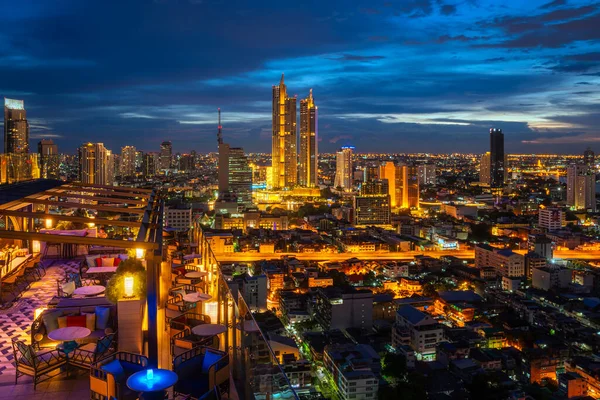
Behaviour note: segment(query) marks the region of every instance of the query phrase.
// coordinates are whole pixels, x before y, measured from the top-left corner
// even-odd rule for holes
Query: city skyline
[[[419,1],[382,4],[359,1],[343,5],[333,2],[314,8],[309,4],[293,10],[277,2],[250,8],[239,2],[230,14],[224,4],[189,1],[128,2],[117,16],[111,14],[111,30],[103,29],[109,7],[65,0],[50,8],[44,1],[26,5],[14,4],[11,14],[0,17],[3,56],[0,71],[7,78],[0,87],[0,95],[26,101],[33,145],[41,138],[52,139],[66,152],[73,153],[79,144],[100,139],[110,148],[117,149],[130,144],[144,150],[158,149],[163,140],[172,140],[175,153],[195,149],[200,152],[216,151],[214,140],[215,108],[223,108],[225,134],[249,152],[267,152],[270,147],[270,86],[284,72],[292,95],[304,96],[311,87],[318,94],[321,130],[319,147],[325,154],[350,143],[362,151],[429,152],[485,152],[489,128],[501,128],[506,136],[506,152],[526,151],[532,153],[575,153],[598,142],[600,124],[594,92],[599,83],[597,22],[600,17],[598,6],[588,1],[490,2]],[[276,32],[301,24],[306,35],[277,36]]]

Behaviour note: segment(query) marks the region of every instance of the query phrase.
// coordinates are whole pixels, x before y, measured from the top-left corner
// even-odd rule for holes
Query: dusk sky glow
[[[217,108],[221,107],[225,140],[250,152],[271,152],[271,89],[284,72],[289,94],[304,98],[312,87],[319,110],[320,152],[330,152],[343,145],[354,145],[358,152],[484,152],[489,145],[489,127],[503,128],[508,153],[581,153],[588,145],[599,152],[600,148],[600,2],[563,0],[481,0],[315,1],[137,0],[117,1],[31,0],[4,5],[0,20],[0,96],[24,100],[31,126],[32,149],[40,138],[53,138],[62,152],[72,152],[85,141],[100,141],[118,153],[123,145],[133,145],[143,151],[158,151],[162,140],[171,140],[175,151],[216,152]]]

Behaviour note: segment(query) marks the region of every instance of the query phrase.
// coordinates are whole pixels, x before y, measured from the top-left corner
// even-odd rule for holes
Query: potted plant
[[[105,294],[107,299],[111,302],[115,304],[121,299],[128,297],[143,298],[146,296],[146,269],[140,260],[130,257],[120,263],[115,273],[107,283]],[[128,286],[126,289],[126,280]]]

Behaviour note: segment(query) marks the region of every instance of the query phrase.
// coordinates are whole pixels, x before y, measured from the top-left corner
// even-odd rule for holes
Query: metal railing
[[[289,399],[299,399],[268,341],[253,316],[248,306],[239,291],[232,293],[227,280],[222,273],[219,262],[214,254],[199,225],[195,225],[194,237],[197,241],[203,264],[209,273],[208,292],[213,298],[215,308],[212,317],[216,317],[217,323],[227,326],[227,331],[224,335],[224,341],[222,348],[229,352],[231,373],[233,380],[232,385],[240,399],[254,400]]]

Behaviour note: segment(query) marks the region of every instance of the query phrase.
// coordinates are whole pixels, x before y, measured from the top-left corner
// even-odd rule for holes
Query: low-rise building
[[[327,371],[331,376],[333,382],[341,399],[346,400],[372,400],[377,398],[379,380],[376,375],[380,370],[380,357],[371,346],[362,344],[338,344],[326,346],[323,359],[324,365]]]
[[[403,344],[409,344],[416,352],[419,359],[431,360],[435,359],[437,344],[443,340],[443,329],[441,325],[428,314],[420,311],[410,305],[406,305],[397,310],[396,317],[396,322],[392,330],[392,346],[397,347]]]
[[[373,320],[373,293],[368,289],[342,288],[331,286],[324,288],[317,288],[315,296],[315,316],[323,328],[327,330],[334,329],[360,328],[367,329],[371,329]]]
[[[497,249],[485,244],[478,244],[475,248],[475,266],[479,268],[487,266],[495,267],[497,276],[518,277],[523,277],[525,273],[524,258],[522,255],[515,253],[511,250],[507,249]]]

